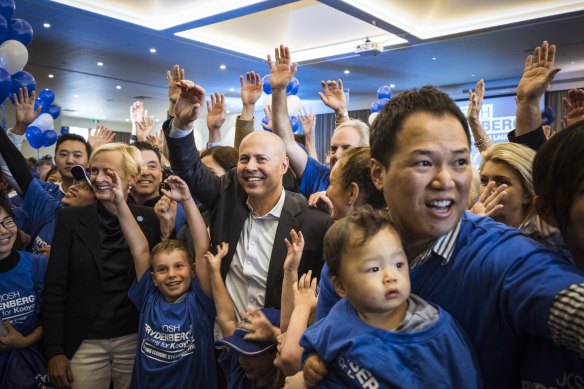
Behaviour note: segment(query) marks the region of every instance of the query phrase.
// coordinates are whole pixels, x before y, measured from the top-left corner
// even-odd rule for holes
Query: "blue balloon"
[[[294,134],[301,134],[303,133],[300,124],[299,120],[297,116],[290,116],[290,123]]]
[[[65,127],[65,126],[61,128],[60,133],[62,135],[68,134],[69,132],[69,127]]]
[[[541,114],[542,124],[545,125],[551,125],[555,122],[556,116],[554,109],[552,107],[548,106],[543,110]]]
[[[28,46],[32,40],[33,34],[33,30],[30,24],[26,21],[22,19],[11,19],[8,24],[8,39],[16,40],[22,43],[23,45]]]
[[[10,98],[13,104],[14,102],[13,94],[19,95],[19,88],[27,88],[29,96],[31,95],[32,91],[36,90],[36,81],[34,77],[28,72],[24,71],[20,71],[12,75],[12,91],[10,95]],[[35,107],[36,110],[36,104]]]
[[[377,103],[379,107],[379,111],[381,111],[385,105],[389,102],[389,98],[382,98],[378,100],[377,99]]]
[[[268,95],[272,93],[272,91],[270,81],[270,76],[269,74],[262,77],[263,89],[263,91]]]
[[[378,99],[383,99],[385,98],[390,99],[392,95],[392,91],[390,87],[386,85],[383,85],[377,89],[377,95]]]
[[[9,32],[9,25],[7,21],[4,17],[0,15],[0,43],[4,42],[4,41],[8,40]]]
[[[52,104],[48,106],[48,107],[45,111],[44,107],[41,112],[42,113],[48,113],[54,118],[52,119],[57,119],[61,112],[61,110],[60,106]]]
[[[291,82],[287,85],[286,92],[287,95],[295,95],[298,93],[299,87],[299,83],[298,79],[294,78],[293,78]]]
[[[370,107],[371,113],[379,112],[381,108],[379,105],[378,101],[374,101],[376,102],[372,103]]]
[[[6,20],[10,20],[13,16],[15,11],[15,1],[13,0],[0,0],[0,15],[2,15]]]
[[[58,140],[58,136],[54,130],[47,130],[42,133],[42,143],[43,147],[47,147],[52,145],[53,144]]]
[[[35,100],[34,109],[36,112],[38,108],[40,105],[41,107],[45,105],[44,104],[41,99],[37,97]]]
[[[35,149],[39,149],[43,144],[43,133],[41,129],[35,126],[29,126],[27,129],[25,134],[28,141],[31,147]]]
[[[54,92],[50,89],[49,90],[48,88],[41,91],[38,96],[43,103],[48,106],[49,105],[54,101],[55,96]]]
[[[3,103],[6,98],[11,94],[12,90],[12,79],[10,75],[7,71],[2,68],[0,68],[0,104]]]

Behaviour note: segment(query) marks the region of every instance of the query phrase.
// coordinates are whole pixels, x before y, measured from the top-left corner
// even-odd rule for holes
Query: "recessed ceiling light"
[[[155,122],[160,122],[160,119],[155,119]]]
[[[156,48],[150,48],[150,53],[156,53],[157,52]]]
[[[49,23],[44,23],[43,26],[45,28],[50,28],[51,26],[51,24]]]
[[[234,88],[230,88],[229,90],[230,92],[234,92],[236,90]]]
[[[475,74],[471,74],[471,77],[475,77],[476,75]]]
[[[118,90],[122,89],[123,88],[119,85],[117,85],[116,88]]]
[[[100,67],[104,65],[103,62],[97,62],[97,66],[101,66]]]
[[[101,119],[105,119],[106,117],[105,116],[101,116]]]
[[[436,60],[437,58],[436,57],[432,57],[432,60]]]
[[[53,74],[49,74],[48,77],[50,78],[54,78],[54,75]]]
[[[226,69],[226,65],[222,64],[219,66],[221,70],[225,70]]]
[[[226,110],[226,113],[229,114],[232,112],[230,110]]]
[[[395,84],[390,84],[390,88],[395,88]]]
[[[575,64],[575,61],[572,61],[569,63],[574,64]]]
[[[80,96],[78,94],[74,94],[74,97],[77,98]]]
[[[125,121],[128,122],[129,122],[129,118],[126,118]]]
[[[344,70],[344,74],[350,74],[350,70],[349,69],[345,69],[347,70]]]
[[[234,105],[232,104],[229,105],[230,108],[234,108]]]

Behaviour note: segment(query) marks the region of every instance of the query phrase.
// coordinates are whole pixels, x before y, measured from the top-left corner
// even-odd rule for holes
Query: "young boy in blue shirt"
[[[179,177],[171,176],[166,181],[171,190],[163,190],[164,194],[183,205],[195,245],[198,260],[194,264],[186,246],[180,241],[166,240],[156,245],[150,254],[147,240],[139,227],[123,197],[120,180],[115,172],[109,170],[120,224],[133,256],[137,281],[129,290],[129,297],[140,311],[140,321],[138,347],[132,377],[132,388],[217,388],[217,380],[213,341],[213,327],[215,312],[209,283],[202,254],[208,249],[208,238],[205,225],[186,184]],[[194,265],[196,265],[198,279],[194,279]]]
[[[410,293],[408,262],[399,235],[390,221],[366,205],[335,223],[326,234],[324,253],[334,288],[343,299],[334,306],[326,317],[307,329],[300,341],[306,355],[317,354],[327,366],[324,378],[317,387],[374,388],[388,387],[411,388],[451,388],[455,387],[476,388],[482,386],[474,355],[464,333],[448,313]],[[304,375],[308,386],[314,386],[323,372],[316,356],[310,355],[305,362]]]

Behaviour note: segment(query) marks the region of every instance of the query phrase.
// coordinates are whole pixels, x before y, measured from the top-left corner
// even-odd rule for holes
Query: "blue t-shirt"
[[[212,300],[205,295],[196,279],[192,280],[191,287],[180,302],[169,303],[154,285],[149,270],[130,288],[129,297],[140,311],[140,315],[138,347],[132,377],[132,387],[137,389],[150,388],[217,388],[217,377],[214,350],[213,327],[215,316],[215,308]]]
[[[40,312],[42,300],[42,291],[44,287],[44,280],[48,262],[47,256],[37,255],[22,251],[18,251],[19,259],[15,267],[6,272],[0,272],[0,318],[11,322],[12,326],[23,335],[29,335],[40,323],[41,319]],[[10,351],[0,351],[0,377],[4,376],[3,375],[2,369]]]
[[[226,389],[271,389],[273,386],[273,381],[263,386],[256,386],[254,381],[249,380],[246,376],[244,370],[239,363],[239,354],[231,349],[227,347],[221,354],[218,361],[225,374],[227,383]]]
[[[482,388],[480,375],[466,336],[448,313],[438,307],[438,321],[416,332],[392,332],[370,326],[361,320],[355,310],[347,299],[341,299],[331,310],[328,316],[308,328],[302,337],[300,343],[305,350],[305,357],[315,351],[328,366],[328,373],[317,388],[430,388]]]
[[[29,233],[31,237],[31,241],[26,250],[38,254],[42,248],[51,245],[55,230],[58,210],[64,206],[56,194],[46,189],[59,186],[51,183],[44,183],[34,178],[29,185],[25,197],[23,208],[28,215],[29,227]],[[45,185],[43,184],[51,184],[54,186]],[[62,193],[59,189],[57,192]]]
[[[584,274],[559,255],[526,237],[519,231],[486,217],[478,217],[465,211],[452,257],[446,265],[442,265],[442,258],[434,256],[410,272],[412,292],[430,302],[439,305],[451,314],[468,334],[477,353],[480,368],[487,388],[516,388],[520,386],[521,365],[531,366],[532,362],[543,363],[552,356],[530,354],[525,351],[527,344],[535,337],[549,341],[548,319],[551,306],[557,294],[571,285],[584,283]],[[319,285],[320,291],[317,308],[317,318],[326,316],[326,309],[334,304],[339,298],[334,291],[327,272],[323,270]]]
[[[306,165],[300,182],[299,189],[300,193],[304,195],[308,199],[311,194],[318,192],[325,191],[328,187],[330,183],[329,177],[330,175],[330,168],[313,158],[308,156]]]

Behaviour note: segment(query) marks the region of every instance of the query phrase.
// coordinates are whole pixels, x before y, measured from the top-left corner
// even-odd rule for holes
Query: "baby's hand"
[[[296,283],[293,284],[294,296],[294,308],[301,307],[308,307],[311,311],[316,308],[317,300],[316,292],[317,284],[317,277],[311,278],[312,274],[311,270],[302,275],[297,285]]]
[[[325,364],[320,357],[316,354],[312,354],[306,359],[303,370],[305,382],[307,387],[312,387],[318,384],[325,377],[328,372]]]
[[[209,268],[212,272],[220,272],[221,266],[221,262],[222,260],[228,252],[229,248],[228,243],[224,242],[217,246],[217,254],[213,255],[209,250],[204,256],[206,261],[207,261]]]

